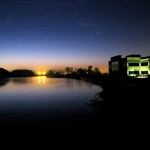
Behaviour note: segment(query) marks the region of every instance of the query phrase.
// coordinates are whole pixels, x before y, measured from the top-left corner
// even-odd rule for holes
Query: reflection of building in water
[[[148,77],[149,74],[150,76],[150,56],[145,57],[141,57],[141,55],[129,55],[124,58],[121,57],[121,55],[118,55],[110,58],[112,59],[109,62],[109,74],[115,76],[126,76],[143,77]]]
[[[45,84],[46,82],[46,76],[39,76],[38,79],[38,83],[41,84]]]

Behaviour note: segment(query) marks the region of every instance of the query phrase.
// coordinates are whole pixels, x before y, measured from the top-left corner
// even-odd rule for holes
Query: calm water
[[[96,115],[92,108],[90,108],[88,104],[89,100],[94,98],[95,94],[102,89],[98,86],[87,82],[71,79],[57,78],[35,77],[30,78],[18,78],[6,79],[0,80],[0,114],[1,120],[9,121],[18,119],[26,121],[35,119],[40,120],[44,118],[49,119],[57,119],[59,120],[64,119],[75,118],[90,117]]]

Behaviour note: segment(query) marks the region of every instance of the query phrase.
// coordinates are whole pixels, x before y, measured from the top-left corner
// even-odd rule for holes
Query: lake
[[[96,93],[103,89],[101,87],[88,82],[85,82],[80,80],[60,78],[47,78],[44,76],[38,76],[40,77],[22,78],[18,78],[4,79],[0,81],[0,114],[1,120],[6,121],[11,121],[20,120],[25,122],[33,120],[40,121],[46,119],[62,120],[66,120],[74,118],[78,119],[79,118],[89,118],[95,116],[95,113],[92,108],[90,108],[88,104],[89,100],[93,99]]]
[[[29,144],[29,140],[31,141],[30,144],[34,145],[38,145],[38,143],[43,143],[49,147],[54,146],[61,146],[72,148],[81,145],[89,147],[89,144],[93,141],[91,145],[93,148],[93,143],[98,140],[103,139],[102,132],[101,128],[102,128],[104,123],[102,119],[103,114],[99,115],[95,110],[88,105],[89,101],[94,98],[96,93],[102,90],[100,86],[87,82],[80,80],[60,78],[47,78],[43,76],[40,77],[22,78],[0,79],[0,116],[1,136],[6,136],[6,142],[13,140],[13,144],[16,141],[20,141],[24,145]],[[57,144],[61,143],[62,145]],[[48,139],[52,139],[50,141]],[[46,143],[47,139],[48,143]],[[34,144],[33,139],[35,142]]]

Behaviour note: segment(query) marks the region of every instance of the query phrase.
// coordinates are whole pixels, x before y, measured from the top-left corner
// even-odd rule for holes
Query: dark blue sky
[[[148,56],[150,51],[150,0],[1,0],[0,3],[0,67],[10,70],[21,68],[27,68],[35,70],[33,71],[64,68],[68,66],[78,67],[82,67],[84,68],[90,65],[97,67],[103,72],[107,71],[108,63],[111,56],[120,54],[124,57],[131,54],[140,54],[143,56]]]

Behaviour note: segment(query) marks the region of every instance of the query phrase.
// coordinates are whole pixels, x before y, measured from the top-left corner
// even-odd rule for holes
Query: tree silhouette
[[[23,70],[14,70],[11,72],[11,76],[14,77],[30,77],[35,76],[35,73],[33,71],[25,69],[21,69]]]
[[[96,67],[95,66],[94,71],[96,74],[101,74],[101,73],[98,67]]]
[[[9,78],[10,76],[10,72],[3,68],[0,68],[0,78]]]
[[[71,67],[66,67],[65,70],[67,73],[68,74],[72,74],[73,70],[73,68]]]
[[[93,66],[89,65],[91,66],[88,66],[88,74],[94,73],[93,72]]]
[[[79,68],[77,71],[77,73],[82,75],[83,74],[87,74],[87,69],[85,69]]]

